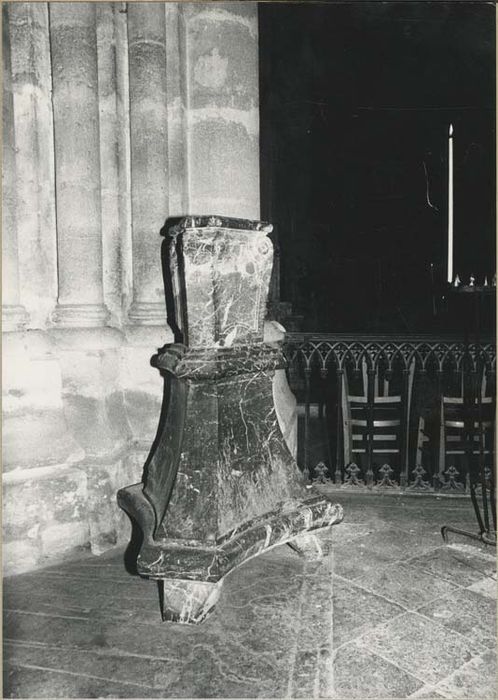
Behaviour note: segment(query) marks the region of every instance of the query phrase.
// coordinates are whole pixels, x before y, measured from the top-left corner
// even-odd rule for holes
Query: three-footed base
[[[320,496],[282,503],[279,508],[241,524],[213,542],[193,542],[154,538],[155,516],[152,506],[143,494],[142,483],[121,489],[118,493],[118,503],[139,526],[143,533],[144,539],[137,560],[137,570],[140,575],[158,580],[162,589],[162,603],[163,619],[186,623],[198,623],[205,619],[216,603],[220,593],[223,577],[249,559],[279,545],[286,544],[307,559],[318,559],[322,557],[322,546],[315,534],[343,520],[343,508],[338,504],[334,504]]]
[[[213,611],[219,599],[224,579],[223,578],[215,583],[182,579],[159,579],[158,583],[160,588],[161,610],[163,621],[169,621],[186,624],[200,624]],[[317,535],[307,533],[299,536],[288,542],[289,546],[301,556],[306,559],[312,561],[320,560],[323,556],[322,548]]]

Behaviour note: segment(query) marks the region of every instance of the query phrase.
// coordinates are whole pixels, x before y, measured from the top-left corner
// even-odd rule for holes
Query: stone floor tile
[[[469,586],[467,596],[486,595],[491,600],[493,570],[488,576],[490,562],[480,553],[476,564],[475,550],[441,546],[440,523],[461,522],[469,504],[458,501],[350,494],[345,491],[330,498],[345,505],[346,521],[321,537],[333,553],[321,562],[306,562],[287,547],[279,547],[246,563],[226,578],[216,611],[200,627],[160,622],[156,583],[127,574],[120,551],[8,579],[4,583],[5,625],[7,640],[6,696],[73,697],[334,697],[343,699],[349,697],[451,697],[446,688],[433,688],[434,676],[443,684],[441,664],[447,676],[459,664],[465,672],[459,686],[475,682],[472,662],[462,665],[466,658],[486,650],[474,644],[469,653],[462,635],[429,617],[408,614],[388,597],[388,587],[406,606],[416,591],[425,606],[435,601],[423,597],[447,589],[446,597],[451,600],[455,588]],[[342,644],[337,653],[351,671],[350,676],[332,662],[337,644]],[[395,564],[391,558],[404,558],[403,548],[419,563]],[[413,557],[418,541],[429,549]],[[386,640],[378,631],[390,626],[392,632]],[[391,581],[382,577],[383,570],[396,572]],[[458,560],[456,570],[447,564],[449,556]],[[128,685],[129,678],[145,685]],[[379,596],[379,582],[387,597]],[[418,677],[426,667],[430,673]],[[430,667],[436,657],[436,671]]]
[[[446,534],[446,544],[451,547],[465,551],[483,554],[486,557],[493,557],[494,547],[466,535],[448,530]],[[470,535],[479,536],[479,527],[475,517],[473,521],[463,524],[456,519],[453,524],[460,529],[464,530]]]
[[[418,553],[426,552],[430,547],[425,540],[407,533],[387,528],[356,539],[351,542],[342,543],[334,547],[334,569],[337,574],[352,580],[367,576],[379,567],[392,562],[407,559]],[[354,555],[352,555],[352,546],[354,546]]]
[[[4,689],[5,697],[12,698],[124,698],[133,698],[164,697],[164,691],[142,686],[111,682],[104,678],[82,675],[76,672],[72,673],[48,670],[34,666],[4,666]]]
[[[369,535],[357,540],[356,545],[361,549],[366,549],[371,553],[376,554],[391,561],[402,561],[432,549],[436,546],[433,538],[425,538],[418,533],[412,534],[406,532],[400,528],[389,527],[388,529],[375,531]]]
[[[434,685],[452,672],[483,651],[483,647],[477,646],[462,636],[418,614],[407,613],[377,627],[356,640],[357,644],[381,656],[430,685]]]
[[[259,617],[259,633],[243,639],[227,633],[214,614],[202,627],[182,626],[166,623],[160,627],[132,624],[96,624],[92,621],[71,621],[67,629],[67,620],[45,618],[40,626],[33,624],[33,618],[41,619],[37,616],[28,616],[28,622],[23,629],[17,631],[17,638],[36,642],[40,645],[52,645],[49,651],[55,658],[64,659],[63,652],[69,647],[80,655],[86,650],[101,650],[109,655],[109,659],[118,657],[115,673],[119,673],[119,657],[129,659],[129,653],[138,656],[157,656],[158,650],[167,661],[162,672],[155,664],[152,672],[167,675],[172,665],[181,670],[179,677],[171,679],[171,686],[168,692],[170,697],[205,697],[218,696],[226,692],[228,697],[254,697],[267,686],[267,696],[274,697],[278,684],[285,685],[287,680],[286,664],[280,665],[268,650],[275,650],[280,643],[282,660],[287,660],[289,655],[288,645],[294,641],[288,634],[275,638],[273,626],[263,626]],[[151,662],[145,658],[142,665],[149,666]],[[78,669],[84,664],[79,656]],[[270,644],[266,637],[266,631],[272,639]]]
[[[367,591],[351,582],[335,577],[333,587],[334,608],[333,613],[333,632],[334,648],[357,637],[369,631],[376,626],[404,613],[403,608],[373,593]]]
[[[26,604],[14,605],[11,600],[4,604],[4,613],[11,612],[25,614],[29,612],[48,617],[69,618],[73,617],[81,619],[112,622],[116,624],[123,622],[134,622],[139,625],[145,624],[162,627],[159,599],[140,600],[135,598],[127,598],[123,597],[120,601],[115,603],[107,597],[96,597],[91,603],[92,607],[77,607],[77,601],[69,597],[61,597],[54,602],[49,602],[40,595],[33,595]]]
[[[341,647],[337,652],[334,659],[333,680],[333,697],[343,700],[347,700],[355,698],[362,700],[369,698],[379,699],[390,698],[406,698],[422,686],[422,682],[410,674],[370,651],[357,646],[354,641]]]
[[[446,524],[469,528],[473,531],[476,529],[476,521],[470,499],[411,495],[401,496],[392,492],[362,493],[352,489],[338,489],[329,485],[319,485],[318,488],[331,500],[338,499],[345,508],[345,512],[356,522],[371,522],[376,520],[390,524],[396,523],[404,529],[408,528],[410,521],[415,521],[417,530],[428,527],[439,533],[442,525]]]
[[[496,601],[468,589],[461,589],[446,596],[432,602],[420,608],[418,612],[444,626],[465,636],[472,642],[491,648],[496,647]]]
[[[456,700],[462,698],[470,698],[473,700],[494,700],[497,696],[497,684],[496,651],[491,651],[473,659],[447,678],[442,681],[436,686],[436,690],[452,700]]]
[[[154,624],[160,624],[160,612],[157,585],[151,581],[145,581],[141,596],[137,590],[122,584],[118,586],[108,582],[95,584],[93,580],[74,579],[70,577],[55,577],[48,575],[42,575],[35,581],[27,581],[19,580],[19,586],[4,585],[3,610],[20,610],[47,614],[88,618],[110,619],[115,621],[136,619]]]
[[[125,573],[112,579],[107,579],[90,576],[65,576],[55,575],[50,571],[44,571],[35,576],[31,575],[6,579],[3,584],[4,601],[8,601],[10,607],[16,607],[16,601],[27,601],[33,593],[46,596],[47,600],[58,601],[61,597],[70,598],[75,604],[85,608],[99,607],[102,597],[112,601],[116,607],[120,607],[121,601],[126,601],[123,605],[124,609],[129,610],[129,599],[158,602],[157,584],[153,581],[131,576]]]
[[[74,649],[106,649],[136,655],[157,656],[157,649],[161,649],[162,655],[183,657],[195,641],[197,628],[173,623],[161,623],[156,625],[134,621],[114,621],[96,618],[81,619],[75,616],[67,617],[16,612],[10,612],[5,615],[4,639],[8,641],[30,642]],[[214,643],[216,636],[220,634],[215,612],[202,628],[202,639],[208,643]]]
[[[353,580],[367,574],[379,566],[392,562],[387,553],[383,553],[373,552],[364,547],[358,547],[358,543],[362,538],[354,542],[354,550],[351,543],[342,543],[334,547],[333,555],[334,561],[334,573],[347,579]]]
[[[441,698],[445,698],[445,696],[435,691],[432,686],[428,686],[424,685],[421,689],[417,690],[416,692],[409,696],[409,698],[415,700],[415,699],[420,700],[438,700]]]
[[[344,506],[346,518],[344,522],[352,522],[366,524],[374,530],[389,524],[389,519],[385,517],[385,513],[380,514],[380,511],[385,510],[385,507],[379,504],[383,497],[373,499],[367,494],[363,494],[347,488],[336,489],[327,485],[318,484],[316,488],[319,492],[328,498],[332,502],[339,502]],[[392,508],[394,504],[393,500],[389,498],[389,507]]]
[[[462,538],[465,540],[458,542],[452,542],[448,544],[448,548],[458,551],[466,553],[470,555],[478,557],[494,564],[496,572],[496,549],[485,544],[474,540],[470,540],[467,538]]]
[[[139,576],[135,573],[128,572],[123,564],[114,564],[104,563],[100,566],[88,564],[84,566],[72,566],[66,570],[59,569],[57,570],[48,569],[47,574],[52,576],[69,577],[76,579],[89,580],[96,580],[103,579],[107,581],[123,583],[124,580],[131,580],[131,587],[138,588],[140,584],[147,580]]]
[[[279,678],[278,669],[274,667],[255,662],[254,657],[248,657],[243,661],[239,657],[237,665],[233,664],[235,658],[233,654],[227,655],[225,644],[212,645],[196,644],[181,664],[181,672],[178,680],[169,686],[166,697],[206,698],[217,697],[237,698],[266,697],[277,697],[276,693],[280,690],[283,679]],[[242,656],[242,649],[237,652]]]
[[[340,524],[340,527],[334,527],[329,530],[334,544],[341,544],[352,541],[364,536],[372,534],[373,532],[385,530],[389,527],[388,524],[379,520],[374,523],[363,523],[349,522],[346,520]]]
[[[300,697],[304,698],[317,697],[322,685],[328,687],[328,679],[332,662],[333,642],[332,638],[334,605],[333,600],[333,571],[325,562],[315,563],[309,562],[305,567],[306,576],[303,582],[302,597],[299,613],[295,620],[297,632],[292,650],[287,662],[289,668],[288,685],[283,694],[287,697]]]
[[[433,551],[411,558],[407,562],[412,566],[416,567],[464,587],[468,586],[485,576],[491,575],[496,567],[492,562],[485,558],[445,546],[441,546]]]
[[[114,653],[110,650],[77,650],[37,644],[30,644],[6,643],[4,650],[4,661],[12,667],[25,666],[34,666],[51,670],[72,673],[76,668],[80,675],[94,676],[106,679],[110,682],[125,683],[135,686],[151,687],[163,690],[179,678],[180,668],[177,655],[171,658],[148,658],[144,656],[134,656]]]
[[[469,586],[467,590],[473,591],[489,598],[493,600],[497,599],[498,586],[497,585],[496,577],[485,577]]]
[[[11,641],[29,642],[53,644],[55,646],[62,646],[90,648],[101,636],[102,622],[91,622],[88,617],[44,615],[20,611],[4,612],[4,625],[3,636],[4,640]]]
[[[354,580],[357,584],[391,600],[412,611],[423,604],[457,589],[456,585],[448,581],[435,577],[421,569],[401,563],[395,563],[380,567]]]
[[[313,698],[317,696],[320,680],[320,648],[312,650],[298,650],[294,662],[294,667],[287,689],[286,697],[299,698]]]
[[[292,568],[284,570],[279,575],[270,560],[264,560],[245,573],[242,567],[226,579],[217,608],[211,617],[202,625],[212,625],[217,634],[236,643],[241,651],[246,654],[256,653],[273,656],[278,659],[285,659],[288,655],[298,630],[300,611],[304,596],[303,587],[307,583],[303,574],[303,561],[291,554]]]
[[[328,578],[307,580],[303,592],[303,600],[301,606],[300,615],[294,617],[299,643],[299,649],[303,651],[314,651],[331,641],[333,613],[333,593],[332,574]]]
[[[253,639],[250,644],[236,636],[226,635],[221,632],[210,638],[193,640],[190,649],[180,658],[181,672],[179,680],[171,686],[170,693],[174,698],[179,692],[194,693],[194,697],[204,697],[209,690],[210,696],[220,696],[231,697],[234,693],[239,697],[241,692],[247,693],[246,697],[257,696],[260,690],[267,694],[274,695],[287,684],[288,674],[287,666],[290,653],[289,647],[295,642],[291,636],[280,642],[274,653],[266,650],[267,644],[262,644],[263,649],[258,650],[257,641]],[[265,636],[263,629],[258,636],[259,640]],[[190,676],[191,682],[185,681]]]
[[[279,662],[287,663],[296,638],[298,627],[290,610],[292,606],[292,600],[287,604],[283,601],[269,598],[256,605],[231,613],[226,609],[215,611],[212,618],[213,624],[217,623],[215,634],[231,644],[235,655],[242,654],[257,661],[259,658],[274,659]]]

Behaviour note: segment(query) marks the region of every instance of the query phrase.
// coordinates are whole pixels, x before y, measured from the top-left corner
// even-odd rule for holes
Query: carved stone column
[[[4,331],[14,331],[22,329],[26,324],[28,319],[26,311],[20,303],[19,286],[18,255],[18,245],[16,211],[15,147],[11,71],[9,26],[7,12],[7,8],[3,5],[2,10],[3,20],[2,24],[3,84],[2,88],[3,96],[2,108],[3,116],[2,182],[3,205],[2,210],[2,289],[3,293],[2,304],[2,323]]]
[[[133,301],[128,314],[131,323],[143,325],[165,325],[165,308],[159,249],[159,232],[168,213],[165,208],[168,204],[168,139],[167,135],[168,115],[166,93],[166,81],[167,71],[165,37],[165,8],[163,3],[128,3],[129,78],[130,112],[133,281]]]
[[[212,217],[188,217],[169,231],[169,255],[177,326],[183,342],[165,346],[154,361],[167,380],[169,402],[147,465],[145,482],[120,490],[117,501],[141,527],[145,538],[137,561],[138,573],[163,583],[163,619],[189,623],[201,622],[217,602],[224,575],[249,558],[285,542],[303,554],[315,558],[321,554],[319,541],[309,533],[341,521],[343,508],[309,492],[279,429],[272,394],[272,376],[285,363],[279,346],[263,342],[263,324],[272,263],[272,245],[267,236],[272,226],[260,222]]]
[[[103,300],[101,196],[99,148],[99,120],[97,58],[96,11],[94,3],[50,3],[50,24],[52,53],[55,150],[59,288],[57,308],[54,315],[54,322],[66,327],[101,326],[106,324],[108,313]]]
[[[29,328],[44,329],[56,303],[57,297],[57,238],[56,231],[54,135],[52,108],[52,86],[48,7],[46,2],[20,2],[4,4],[4,8],[8,11],[12,50],[12,79],[14,110],[16,153],[16,212],[19,247],[19,278],[22,302],[30,316]]]

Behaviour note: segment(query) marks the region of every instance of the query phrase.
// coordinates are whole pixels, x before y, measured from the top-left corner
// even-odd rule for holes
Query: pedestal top
[[[175,313],[177,326],[181,330],[184,344],[193,347],[226,347],[263,342],[263,325],[266,312],[266,303],[273,261],[273,245],[267,234],[272,231],[272,225],[264,222],[210,215],[188,215],[163,233],[169,238],[169,262],[175,301]]]
[[[263,221],[211,215],[191,215],[183,218],[174,226],[165,231],[163,235],[169,235],[174,236],[183,231],[190,229],[206,229],[219,228],[243,231],[253,231],[269,233],[273,230],[273,225]]]

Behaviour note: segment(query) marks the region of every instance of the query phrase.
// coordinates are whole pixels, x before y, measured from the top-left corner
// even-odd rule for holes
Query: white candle
[[[448,178],[448,247],[447,280],[450,284],[453,280],[453,127],[451,123],[449,127]]]

